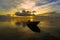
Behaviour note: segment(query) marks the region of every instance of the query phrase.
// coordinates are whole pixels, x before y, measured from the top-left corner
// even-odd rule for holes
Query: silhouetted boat
[[[30,29],[34,32],[40,32],[40,30],[37,25],[38,23],[39,25],[39,21],[29,21],[27,22],[23,22],[23,26],[27,25],[29,29]],[[16,25],[20,26],[21,22],[16,22]]]
[[[27,25],[32,31],[36,32],[40,32],[40,30],[37,25],[38,23],[39,25],[39,21],[29,21],[28,20]]]

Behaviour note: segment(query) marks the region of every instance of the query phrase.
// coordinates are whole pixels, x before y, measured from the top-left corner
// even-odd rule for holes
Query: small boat
[[[40,30],[37,25],[38,23],[39,25],[39,21],[29,21],[26,23],[29,28],[33,31],[36,32],[40,32]]]

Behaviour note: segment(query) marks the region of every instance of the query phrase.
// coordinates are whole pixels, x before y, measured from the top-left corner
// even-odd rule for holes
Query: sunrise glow
[[[47,3],[45,4],[45,1],[43,1],[41,0],[41,2],[38,1],[38,3],[41,3],[45,5],[41,5],[36,3],[37,1],[34,1],[34,0],[23,0],[23,2],[20,3],[19,2],[17,2],[18,4],[14,4],[14,3],[7,4],[9,2],[5,3],[5,5],[9,5],[13,7],[8,10],[4,9],[4,10],[2,9],[3,10],[1,14],[3,13],[3,14],[10,14],[10,15],[15,15],[16,12],[22,12],[23,9],[31,12],[30,14],[39,15],[40,14],[41,15],[41,14],[47,13],[53,11],[59,10],[59,7],[58,6],[54,6],[54,5],[57,5],[59,3],[59,1],[56,2]],[[37,11],[34,13],[32,11]],[[55,8],[53,8],[53,5]],[[37,5],[39,5],[37,6]],[[51,10],[51,9],[53,9]],[[6,12],[4,13],[4,12]],[[42,3],[43,2],[43,3]],[[1,8],[0,8],[1,9]],[[5,10],[5,11],[4,10]]]

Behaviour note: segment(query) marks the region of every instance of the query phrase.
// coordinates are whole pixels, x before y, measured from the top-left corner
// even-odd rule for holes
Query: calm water
[[[43,18],[39,17],[30,17],[32,18],[28,17],[21,17],[17,18],[15,20],[15,18],[7,20],[3,20],[3,22],[1,19],[0,24],[0,39],[2,40],[6,40],[4,39],[9,40],[59,40],[60,38],[60,18],[56,17],[41,17]],[[41,22],[37,25],[41,31],[40,33],[34,32],[30,29],[28,27],[25,22],[29,21],[28,20],[40,21]],[[18,25],[15,23],[19,22],[21,24]]]

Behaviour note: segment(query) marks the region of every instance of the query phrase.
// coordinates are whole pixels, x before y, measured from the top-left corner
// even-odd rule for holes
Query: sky
[[[0,0],[0,14],[7,14],[13,12],[13,13],[20,10],[20,9],[24,9],[33,10],[43,13],[45,13],[53,11],[60,12],[60,0]]]

